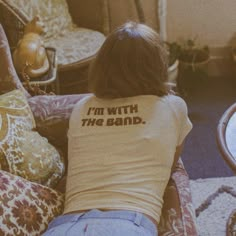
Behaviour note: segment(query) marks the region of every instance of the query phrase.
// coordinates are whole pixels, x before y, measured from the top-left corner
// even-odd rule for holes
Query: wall
[[[212,47],[223,47],[228,45],[232,42],[232,38],[234,38],[234,44],[236,45],[236,0],[166,0],[166,25],[167,41],[173,41],[178,40],[182,38],[192,38],[197,37],[197,41],[202,44],[206,44]]]

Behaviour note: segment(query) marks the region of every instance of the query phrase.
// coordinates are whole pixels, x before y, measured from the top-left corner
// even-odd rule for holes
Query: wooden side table
[[[229,107],[224,113],[221,118],[218,124],[217,131],[217,143],[220,151],[224,159],[235,173],[236,173],[236,103],[235,103]]]
[[[57,77],[57,66],[56,49],[51,47],[47,47],[46,50],[49,62],[50,67],[48,72],[44,75],[36,78],[30,78],[29,85],[33,88],[37,87],[41,89],[42,91],[46,93],[53,92],[53,93],[60,94],[59,87],[59,81]],[[28,90],[27,86],[27,83],[24,81],[23,80],[23,84]],[[36,95],[38,94],[34,94],[32,95]]]

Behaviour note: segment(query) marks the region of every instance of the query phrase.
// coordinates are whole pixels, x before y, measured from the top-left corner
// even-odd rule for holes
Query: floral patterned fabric
[[[2,169],[35,182],[41,183],[47,186],[55,186],[64,174],[64,164],[58,151],[50,144],[49,144],[47,139],[42,137],[36,132],[31,130],[35,127],[35,122],[31,111],[27,101],[23,93],[19,90],[13,90],[13,91],[0,96],[0,162]]]
[[[45,231],[47,227],[49,222],[55,217],[62,213],[63,209],[63,203],[64,199],[63,195],[51,189],[46,187],[26,180],[22,178],[1,170],[0,173],[0,235],[11,236],[15,235],[22,236],[39,236]]]
[[[45,29],[46,33],[45,38],[49,38],[54,37],[67,29],[73,28],[73,25],[71,17],[69,13],[68,6],[66,0],[49,0],[45,1],[31,0],[7,0],[6,2],[12,6],[13,6],[19,10],[29,21],[33,19],[38,14],[44,23],[46,28]]]
[[[53,37],[45,41],[45,45],[51,47],[49,46],[56,48],[57,56],[57,60],[58,66],[64,66],[68,64],[76,63],[91,56],[95,55],[105,40],[105,36],[99,32],[87,29],[74,27],[74,28],[65,32],[65,34],[58,35],[57,37]]]
[[[56,147],[60,148],[63,152],[64,156],[67,156],[67,132],[69,125],[69,121],[70,115],[75,104],[87,94],[81,94],[79,95],[52,96],[35,96],[28,100],[28,102],[34,115],[37,126],[37,130],[42,136],[47,137],[50,142]]]
[[[172,177],[175,183],[176,187],[176,191],[177,191],[180,202],[182,217],[181,221],[182,220],[184,228],[184,231],[186,236],[191,235],[198,235],[197,227],[196,222],[196,218],[194,208],[192,202],[192,196],[191,196],[189,180],[187,173],[181,160],[180,160],[176,168],[176,170],[173,174]]]
[[[177,165],[176,170],[172,175],[165,192],[164,199],[164,203],[162,211],[162,214],[159,226],[159,231],[160,235],[167,236],[196,236],[198,235],[196,223],[196,219],[194,209],[192,203],[192,199],[189,184],[189,179],[187,174],[184,168],[182,161],[180,160]]]

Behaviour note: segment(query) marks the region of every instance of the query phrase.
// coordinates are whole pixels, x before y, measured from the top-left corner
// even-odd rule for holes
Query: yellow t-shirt
[[[163,200],[163,194],[169,179],[176,147],[182,143],[185,137],[191,129],[192,125],[187,116],[187,108],[185,102],[179,97],[172,95],[161,97],[150,95],[144,95],[126,98],[112,99],[99,99],[92,95],[88,96],[76,104],[71,116],[68,135],[69,143],[69,149],[68,156],[69,160],[66,192],[65,209],[65,213],[73,211],[95,209],[114,209],[129,210],[141,212],[150,216],[159,222]]]

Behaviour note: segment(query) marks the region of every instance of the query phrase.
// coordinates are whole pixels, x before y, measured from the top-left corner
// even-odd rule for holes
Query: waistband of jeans
[[[75,222],[82,219],[94,219],[92,218],[101,219],[119,219],[126,220],[130,221],[139,226],[141,226],[149,230],[155,234],[157,231],[156,225],[151,221],[148,217],[141,213],[133,211],[121,210],[116,210],[102,211],[95,209],[94,209],[84,213],[77,213],[67,214],[60,216],[56,218],[50,223],[48,228],[52,228],[66,222]]]

